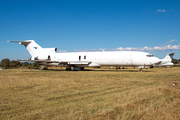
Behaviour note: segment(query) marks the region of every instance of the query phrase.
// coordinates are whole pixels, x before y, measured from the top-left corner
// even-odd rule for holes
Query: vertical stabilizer
[[[27,40],[25,41],[7,41],[9,42],[13,42],[18,43],[25,46],[28,51],[29,52],[31,56],[31,60],[48,60],[46,59],[50,60],[51,59],[51,55],[55,53],[57,50],[57,48],[43,48],[37,44],[34,40]]]
[[[42,49],[42,47],[37,44],[34,40],[28,40],[24,41],[7,41],[10,42],[15,42],[25,46],[28,51],[32,57],[34,57],[40,54],[40,52]]]

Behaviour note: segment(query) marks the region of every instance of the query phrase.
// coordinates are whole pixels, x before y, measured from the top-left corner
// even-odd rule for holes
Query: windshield
[[[153,57],[153,55],[151,54],[149,54],[145,56],[149,57]]]

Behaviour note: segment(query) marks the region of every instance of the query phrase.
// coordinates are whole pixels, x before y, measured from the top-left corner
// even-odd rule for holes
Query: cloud
[[[172,39],[174,40],[171,40],[168,42],[162,45],[164,46],[170,44],[174,43],[172,42],[177,42],[179,41]]]
[[[121,48],[116,48],[116,50],[123,51],[169,51],[180,50],[180,44],[176,45],[170,45],[162,46],[148,47],[146,46],[142,48],[135,48],[131,47],[133,48],[129,47],[125,48],[119,47]]]
[[[158,9],[157,12],[175,12],[176,8],[175,6],[175,9],[165,9],[167,10],[163,9]]]
[[[97,51],[175,51],[180,50],[180,44],[176,45],[172,45],[160,46],[150,47],[146,46],[141,48],[139,47],[140,48],[131,47],[127,47],[125,48],[121,47],[114,49],[107,49],[105,48],[101,49],[103,48],[96,49],[92,49],[78,50],[74,50],[74,52],[88,52],[92,51],[90,52]]]
[[[176,45],[172,45],[160,46],[150,47],[146,46],[141,48],[139,47],[140,48],[131,47],[127,47],[125,48],[121,47],[114,49],[107,49],[105,48],[101,49],[103,48],[96,49],[92,49],[78,50],[74,50],[74,52],[90,52],[91,50],[91,52],[95,51],[93,52],[98,51],[173,51],[180,50],[180,44]]]
[[[172,39],[174,40],[171,40],[168,42],[160,46],[150,47],[147,46],[143,47],[136,48],[134,47],[127,47],[125,48],[121,47],[113,49],[100,48],[98,49],[92,49],[78,50],[74,50],[74,52],[88,52],[92,51],[90,52],[95,51],[93,52],[98,51],[175,51],[180,50],[180,44],[176,45],[170,45],[174,42],[178,42],[179,41]]]
[[[128,50],[127,51],[129,50],[138,51],[169,51],[180,50],[180,44],[176,45],[169,45],[173,43],[173,42],[177,42],[179,41],[172,39],[174,40],[171,40],[165,44],[161,46],[149,47],[146,46],[142,48],[136,48],[130,47],[124,48],[120,47],[115,49],[122,51]]]
[[[176,40],[172,40],[166,44],[170,44],[174,42],[179,42]]]
[[[58,53],[64,53],[68,51],[65,50],[58,50]]]
[[[90,49],[80,50],[76,50],[75,48],[74,52],[87,52],[98,51],[102,51],[104,49],[97,49],[99,50],[95,49]]]
[[[166,12],[166,10],[162,9],[163,10],[159,9],[156,11],[161,12]]]

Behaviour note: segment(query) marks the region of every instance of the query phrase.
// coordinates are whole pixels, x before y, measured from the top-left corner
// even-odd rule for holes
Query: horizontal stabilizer
[[[12,42],[21,44],[26,46],[34,40],[27,40],[25,41],[6,41],[8,42]]]
[[[29,40],[25,41],[6,41],[9,42],[15,42],[20,43],[25,42],[23,43],[28,43],[32,42],[32,40]]]

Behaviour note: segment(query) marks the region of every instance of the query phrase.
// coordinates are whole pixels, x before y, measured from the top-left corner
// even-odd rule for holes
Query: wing
[[[41,64],[46,63],[59,63],[59,61],[55,61],[47,60],[17,60],[19,61],[23,61],[32,62],[43,63]]]
[[[42,64],[55,63],[59,63],[59,66],[61,64],[68,65],[72,65],[76,66],[83,65],[88,65],[92,63],[93,62],[87,61],[58,61],[44,60],[18,60],[21,61],[34,62],[41,63]]]

